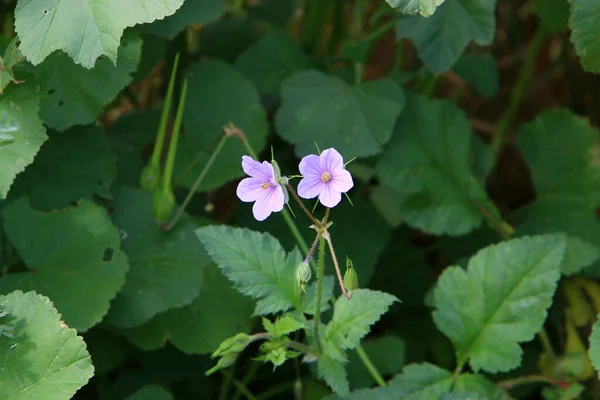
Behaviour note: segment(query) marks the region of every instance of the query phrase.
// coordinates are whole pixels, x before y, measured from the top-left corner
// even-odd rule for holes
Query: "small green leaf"
[[[33,164],[17,177],[14,188],[15,192],[28,195],[32,206],[36,209],[46,211],[69,206],[71,202],[86,198],[92,201],[94,194],[106,198],[111,197],[110,186],[116,175],[116,157],[111,153],[108,140],[102,130],[94,126],[71,129],[66,133],[53,134],[40,150]]]
[[[328,324],[324,332],[323,340],[323,346],[327,355],[332,358],[340,361],[345,362],[346,358],[345,350],[352,349],[358,346],[361,338],[367,334],[371,329],[371,325],[378,321],[381,315],[385,313],[392,304],[399,299],[387,293],[365,289],[358,289],[352,292],[352,298],[349,300],[342,296],[337,299],[334,308],[333,318]]]
[[[471,258],[466,271],[459,267],[448,267],[440,277],[434,293],[437,310],[432,314],[436,325],[455,345],[460,366],[468,361],[474,371],[484,370],[493,373],[511,370],[520,364],[522,351],[518,343],[531,340],[541,328],[552,300],[560,274],[560,267],[566,245],[564,236],[543,235],[516,239],[486,247]]]
[[[350,395],[350,390],[346,371],[344,367],[344,363],[341,361],[333,358],[326,354],[322,354],[318,359],[318,363],[317,368],[319,377],[325,380],[334,392],[344,397]]]
[[[39,96],[35,88],[31,85],[26,84],[17,86],[10,86],[0,98],[0,198],[5,198],[16,175],[24,170],[26,166],[32,163],[36,154],[47,138],[46,131],[38,117],[39,105]]]
[[[261,105],[258,93],[252,84],[245,79],[235,69],[221,61],[210,60],[192,64],[186,72],[189,82],[189,94],[183,118],[186,133],[180,138],[175,169],[174,180],[185,187],[190,187],[201,172],[214,150],[223,132],[223,127],[231,123],[241,130],[255,151],[259,153],[264,146],[268,128],[265,112]],[[244,175],[241,166],[241,156],[248,153],[237,136],[232,136],[226,143],[197,190],[201,192],[217,188],[229,181]]]
[[[4,228],[9,239],[27,266],[29,271],[8,274],[0,279],[0,292],[5,293],[16,289],[35,290],[50,297],[69,325],[80,331],[85,331],[100,321],[108,311],[109,303],[123,286],[128,268],[127,258],[120,248],[120,238],[105,209],[93,203],[83,200],[76,206],[49,213],[41,213],[31,209],[26,198],[21,198],[3,209]]]
[[[92,123],[108,103],[113,100],[122,89],[129,84],[140,60],[142,42],[135,30],[128,30],[123,37],[118,60],[116,66],[107,59],[98,61],[94,68],[90,70],[74,63],[65,53],[59,52],[48,58],[41,66],[37,77],[42,95],[41,102],[41,117],[49,127],[62,131],[74,125]]]
[[[280,337],[285,336],[289,334],[305,327],[305,322],[290,314],[286,314],[281,317],[276,319],[275,323],[273,323],[267,319],[263,317],[263,323],[266,330],[272,335],[276,337]]]
[[[305,54],[299,46],[290,35],[279,31],[269,31],[261,39],[252,45],[236,59],[235,67],[262,92],[273,95],[279,95],[281,87],[282,81],[294,74],[303,70],[311,69],[314,63],[309,56]]]
[[[393,379],[389,384],[390,391],[394,394],[394,399],[399,400],[420,400],[422,399],[435,400],[439,399],[443,394],[449,392],[453,384],[453,377],[451,373],[434,365],[426,363],[420,364],[411,364],[405,367],[402,373]]]
[[[222,16],[225,11],[225,0],[188,0],[173,14],[163,19],[159,19],[149,24],[141,25],[139,28],[141,32],[151,34],[158,37],[172,40],[189,25],[205,24],[213,21]]]
[[[137,391],[126,398],[126,400],[173,400],[173,395],[162,386],[158,385],[147,385]]]
[[[386,148],[377,165],[378,176],[383,184],[397,193],[395,202],[388,201],[382,202],[391,191],[383,192],[384,196],[375,195],[375,201],[384,216],[388,211],[388,206],[395,217],[391,222],[396,222],[401,219],[411,226],[436,235],[444,234],[455,235],[465,234],[481,225],[484,213],[499,216],[498,211],[488,197],[482,185],[470,170],[469,159],[472,153],[472,143],[470,125],[463,112],[451,101],[429,100],[422,96],[410,96],[407,108],[402,114],[397,125],[402,128],[402,132],[394,137]]]
[[[91,69],[101,55],[106,55],[113,64],[117,64],[117,51],[124,29],[137,24],[156,20],[172,14],[182,5],[184,0],[166,0],[158,2],[151,0],[141,0],[116,6],[112,0],[99,0],[79,2],[68,1],[56,2],[49,0],[35,0],[26,2],[19,2],[15,10],[15,29],[21,41],[20,49],[30,62],[35,65],[39,64],[50,54],[57,50],[64,50],[76,63]]]
[[[208,226],[196,230],[196,234],[214,261],[221,269],[224,275],[234,282],[237,290],[246,295],[258,300],[253,314],[258,315],[274,314],[281,311],[286,311],[293,307],[301,311],[301,299],[295,283],[294,273],[296,265],[301,261],[301,256],[297,250],[286,256],[285,252],[278,241],[270,234],[255,232],[246,229],[234,228],[226,226]]]
[[[355,86],[349,86],[342,79],[313,70],[296,74],[282,83],[282,105],[276,116],[276,126],[278,134],[295,145],[295,154],[300,157],[315,152],[314,142],[322,149],[334,147],[347,158],[355,157],[365,157],[379,153],[384,145],[391,137],[396,120],[403,108],[405,102],[403,93],[399,86],[389,79],[381,79],[365,82]]]
[[[13,328],[14,339],[0,338],[0,359],[2,359],[2,383],[0,387],[0,398],[19,400],[31,399],[62,400],[69,400],[80,387],[84,386],[94,374],[94,368],[84,342],[74,329],[69,328],[65,324],[49,299],[34,292],[15,291],[7,295],[0,295],[0,309],[8,314],[3,319]]]
[[[158,315],[142,326],[127,330],[122,332],[130,341],[143,350],[153,350],[164,346],[166,341],[170,341],[173,345],[186,354],[209,354],[219,347],[220,343],[227,338],[243,332],[250,332],[250,318],[254,304],[249,298],[240,294],[232,287],[231,282],[224,277],[216,266],[212,265],[205,270],[204,281],[200,296],[193,301],[190,305],[167,311]]]
[[[151,206],[151,193],[143,190],[123,187],[119,189],[115,196],[113,217],[123,236],[123,248],[129,259],[130,269],[124,286],[112,303],[107,322],[121,328],[131,328],[145,323],[155,315],[170,309],[190,304],[199,295],[202,285],[204,269],[210,262],[206,253],[195,237],[194,230],[199,226],[187,219],[182,219],[174,228],[167,232],[163,231],[156,223],[152,215]]]
[[[455,0],[443,2],[430,19],[422,16],[402,17],[398,23],[396,33],[398,38],[406,37],[412,39],[422,60],[433,73],[439,74],[451,68],[471,41],[475,41],[478,45],[488,45],[492,43],[496,29],[495,18],[495,8],[496,0]]]
[[[424,17],[428,17],[434,14],[436,8],[440,6],[445,0],[385,0],[389,5],[404,14],[413,15],[419,14]]]
[[[597,73],[600,72],[600,43],[597,38],[600,34],[600,26],[596,23],[600,17],[600,2],[593,0],[579,0],[575,1],[570,1],[571,5],[571,11],[569,21],[569,26],[572,30],[571,41],[574,45],[577,53],[580,57],[584,70]]]

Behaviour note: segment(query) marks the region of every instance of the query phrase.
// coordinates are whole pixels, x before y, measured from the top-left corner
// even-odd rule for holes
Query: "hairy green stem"
[[[362,347],[359,345],[356,349],[357,354],[371,375],[375,380],[379,386],[384,387],[386,386],[386,383]]]
[[[188,83],[187,78],[184,82],[176,115],[168,151],[162,183],[164,192],[171,191],[172,178],[178,144],[178,141],[186,99],[187,93]]]
[[[301,200],[294,189],[290,184],[287,184],[286,186],[288,190],[292,193],[292,195],[301,208],[317,228],[321,227],[322,225],[320,221],[318,221],[306,207]]]
[[[541,375],[533,375],[528,375],[506,380],[500,381],[496,383],[497,386],[505,390],[508,390],[520,385],[526,384],[537,383],[548,383],[554,385],[558,384],[554,379]]]
[[[319,333],[321,318],[320,319],[323,284],[324,272],[325,250],[325,240],[322,235],[319,240],[319,255],[317,277],[317,288],[316,295],[315,312],[313,326],[313,334],[316,345],[320,353],[322,350],[320,339],[320,333]]]
[[[497,157],[504,146],[508,129],[515,117],[518,108],[522,101],[524,95],[525,87],[532,74],[534,65],[542,45],[545,34],[544,28],[538,28],[530,46],[525,60],[521,68],[515,84],[513,87],[510,100],[508,106],[502,114],[498,123],[492,142],[492,149]]]
[[[332,258],[333,259],[334,265],[340,286],[343,296],[347,299],[352,298],[346,290],[341,273],[341,272],[335,252],[332,242],[331,236],[326,230],[323,235],[327,241]]]
[[[172,229],[181,217],[186,208],[194,194],[206,175],[208,171],[211,167],[222,149],[224,147],[225,143],[229,137],[228,135],[223,135],[223,136],[215,149],[213,153],[205,165],[203,169],[190,189],[188,194],[179,208],[172,221],[163,228],[166,230]]]

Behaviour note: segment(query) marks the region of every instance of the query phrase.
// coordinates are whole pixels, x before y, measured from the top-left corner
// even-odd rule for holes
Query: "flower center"
[[[263,182],[261,186],[262,189],[265,190],[268,188],[269,184],[267,182]]]
[[[331,181],[332,177],[330,173],[328,172],[323,172],[322,177],[321,175],[321,180],[326,183],[330,181]]]

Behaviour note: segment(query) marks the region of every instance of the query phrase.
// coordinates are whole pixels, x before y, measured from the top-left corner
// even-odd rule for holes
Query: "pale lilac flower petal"
[[[299,170],[301,175],[305,177],[309,177],[314,176],[319,178],[317,179],[321,179],[322,172],[320,166],[320,160],[319,156],[311,154],[312,155],[304,156],[299,165]]]
[[[256,200],[253,206],[253,216],[259,221],[263,221],[273,212],[278,212],[282,210],[284,205],[284,198],[283,189],[278,185],[274,186],[270,186],[268,189],[264,190],[260,198]]]
[[[298,185],[297,190],[299,196],[305,199],[311,199],[317,197],[322,190],[322,188],[325,184],[321,179],[319,175],[318,179],[311,175],[310,177],[304,178],[300,181]]]
[[[319,200],[323,205],[327,207],[332,208],[339,204],[341,200],[341,193],[333,189],[331,185],[325,185],[319,196]]]
[[[339,152],[333,148],[328,148],[321,153],[320,158],[321,165],[322,169],[331,172],[339,168],[343,168],[343,158]]]
[[[239,199],[244,202],[251,202],[255,201],[261,197],[265,191],[262,187],[263,181],[262,179],[254,178],[244,178],[238,185],[236,192]]]
[[[334,171],[331,183],[331,187],[336,191],[343,193],[347,192],[354,186],[352,177],[349,171],[343,169],[339,169]]]
[[[248,156],[244,155],[242,158],[242,167],[245,173],[251,177],[261,179],[268,182],[274,177],[274,169],[272,165],[266,161],[261,163],[255,160]]]

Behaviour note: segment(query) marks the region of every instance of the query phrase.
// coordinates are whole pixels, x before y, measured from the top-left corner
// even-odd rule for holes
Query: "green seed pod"
[[[301,262],[303,263],[298,264],[296,271],[296,281],[298,289],[301,293],[306,293],[306,284],[310,281],[312,273],[310,266],[305,262]]]
[[[346,261],[346,269],[343,280],[345,286],[348,291],[352,291],[358,288],[358,277],[352,262],[347,256]]]
[[[227,368],[232,365],[235,361],[237,357],[237,353],[229,353],[220,358],[217,363],[214,367],[205,372],[205,375],[208,376],[221,369]]]
[[[169,190],[170,191],[165,191],[158,189],[160,190],[155,190],[152,201],[152,210],[156,220],[160,223],[166,222],[171,216],[175,205],[175,201],[173,193]]]
[[[157,188],[160,180],[160,170],[158,166],[150,162],[150,163],[145,166],[141,174],[139,183],[141,188],[148,190],[153,190]]]
[[[233,353],[238,353],[242,351],[253,341],[252,337],[244,333],[239,333],[239,334],[224,340],[216,351],[212,355],[213,358],[218,356],[222,356],[226,354]]]

